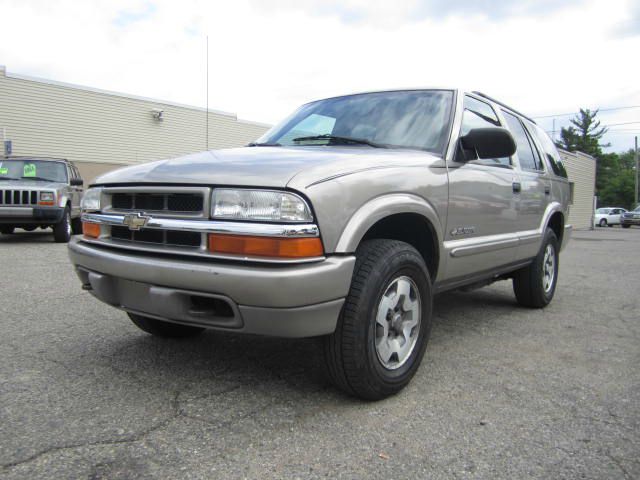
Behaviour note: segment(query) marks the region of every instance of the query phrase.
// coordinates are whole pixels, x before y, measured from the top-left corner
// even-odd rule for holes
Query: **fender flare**
[[[379,221],[387,217],[397,214],[415,213],[425,218],[431,225],[436,236],[438,248],[442,250],[442,224],[433,206],[419,196],[406,193],[396,193],[377,197],[362,205],[351,217],[347,223],[338,241],[335,249],[336,253],[353,253],[368,230]]]

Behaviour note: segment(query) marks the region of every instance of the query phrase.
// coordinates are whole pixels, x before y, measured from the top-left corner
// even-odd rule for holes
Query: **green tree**
[[[561,137],[560,146],[569,151],[580,151],[596,157],[602,155],[602,148],[610,146],[610,144],[599,144],[602,137],[607,133],[608,129],[600,126],[601,122],[596,119],[599,110],[592,111],[588,109],[580,109],[579,113],[570,121],[572,125],[566,128],[561,128],[560,137]]]
[[[598,176],[596,184],[600,184],[598,190],[599,202],[599,206],[618,206],[628,208],[633,208],[635,193],[635,161],[634,150],[632,149],[618,154],[614,153],[602,155],[602,159],[607,161],[607,167],[602,169]]]
[[[580,109],[579,113],[571,120],[571,126],[561,129],[558,146],[569,151],[580,151],[596,158],[596,194],[600,198],[599,205],[606,205],[615,204],[614,200],[621,198],[615,191],[612,182],[626,193],[626,183],[624,179],[627,174],[622,172],[620,164],[621,156],[615,153],[604,153],[603,148],[609,147],[610,143],[604,144],[600,142],[609,129],[601,126],[601,122],[597,119],[598,110]],[[627,198],[625,193],[622,197]],[[623,205],[618,202],[617,205]]]

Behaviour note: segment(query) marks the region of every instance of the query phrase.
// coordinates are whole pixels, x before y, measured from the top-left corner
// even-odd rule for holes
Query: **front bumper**
[[[43,224],[47,225],[57,223],[61,221],[64,213],[64,208],[56,207],[33,207],[11,206],[2,206],[0,209],[0,224],[14,224],[18,225],[31,224]]]
[[[640,225],[640,218],[629,218],[621,217],[620,221],[621,225]]]
[[[218,329],[287,337],[306,337],[333,333],[345,297],[348,293],[355,261],[354,256],[333,256],[316,263],[293,265],[259,265],[240,262],[219,262],[193,258],[144,254],[91,245],[76,237],[69,245],[69,255],[83,284],[97,298],[117,308],[169,321]],[[202,304],[202,299],[226,303],[230,308],[223,317],[214,311],[195,307]]]

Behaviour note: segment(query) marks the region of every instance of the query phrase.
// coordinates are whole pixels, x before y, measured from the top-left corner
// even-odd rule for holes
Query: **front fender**
[[[339,253],[353,253],[368,230],[379,221],[394,214],[409,213],[415,213],[424,217],[432,226],[437,237],[438,245],[442,246],[442,224],[434,208],[422,198],[416,195],[405,193],[396,193],[377,197],[362,205],[350,218],[337,243],[335,251]]]
[[[57,190],[59,191],[56,192],[57,206],[62,207],[64,208],[68,203],[71,204],[71,198],[68,193],[69,192]]]

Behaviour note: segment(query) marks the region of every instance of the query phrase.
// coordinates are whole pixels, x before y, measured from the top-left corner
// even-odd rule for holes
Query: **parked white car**
[[[594,225],[602,227],[611,226],[620,224],[620,218],[623,213],[627,212],[627,210],[623,208],[617,207],[609,207],[605,208],[600,208],[596,210],[594,218]]]

